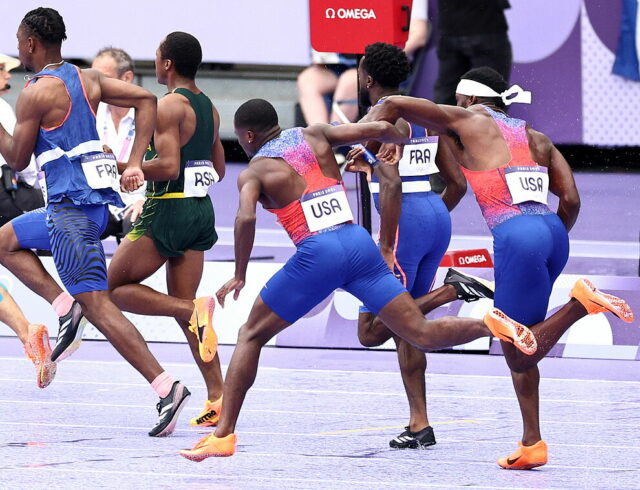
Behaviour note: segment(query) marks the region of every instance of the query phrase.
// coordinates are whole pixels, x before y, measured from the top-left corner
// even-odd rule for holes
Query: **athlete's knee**
[[[524,354],[514,349],[514,352],[510,353],[505,353],[505,358],[507,365],[512,372],[519,373],[523,373],[534,367],[537,363],[533,357]]]
[[[20,247],[16,234],[11,222],[8,222],[0,228],[0,254],[14,251],[19,249]]]
[[[267,334],[266,328],[261,328],[260,325],[254,324],[245,323],[239,330],[238,335],[238,344],[245,343],[253,343],[257,344],[261,347],[265,345],[269,341],[271,337]]]
[[[359,342],[365,347],[377,347],[384,343],[388,339],[381,338],[379,331],[386,328],[382,322],[372,313],[360,313],[358,320],[358,333],[357,331]]]

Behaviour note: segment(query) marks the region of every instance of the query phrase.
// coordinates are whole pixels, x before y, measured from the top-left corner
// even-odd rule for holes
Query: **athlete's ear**
[[[472,105],[478,104],[478,97],[474,95],[475,96],[470,96],[468,99],[468,107]]]
[[[164,67],[165,71],[170,71],[170,70],[173,66],[173,61],[169,59],[165,59],[167,60],[164,60]]]
[[[369,75],[367,75],[366,82],[366,88],[369,89],[375,84],[375,82],[373,78]]]
[[[253,143],[255,140],[255,133],[251,130],[247,130],[247,142],[249,143]]]

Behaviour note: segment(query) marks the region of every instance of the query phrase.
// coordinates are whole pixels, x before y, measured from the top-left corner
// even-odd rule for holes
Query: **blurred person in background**
[[[100,102],[96,115],[96,126],[101,142],[113,152],[119,162],[128,161],[131,152],[133,140],[135,136],[135,109],[120,107]],[[121,49],[112,47],[105,47],[98,52],[92,64],[92,68],[98,70],[105,76],[121,80],[132,84],[135,77],[133,60],[127,52]],[[139,202],[140,206],[145,201],[145,187],[141,185],[139,189],[129,193],[120,191],[120,195],[125,205],[124,210],[113,206],[109,206],[110,215],[108,224],[101,237],[116,236],[118,239],[129,232],[137,216],[131,213],[138,208],[133,205]]]

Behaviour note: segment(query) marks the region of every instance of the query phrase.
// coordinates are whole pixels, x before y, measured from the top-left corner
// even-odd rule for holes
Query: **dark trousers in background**
[[[18,182],[15,189],[6,190],[4,186],[0,185],[0,227],[14,218],[19,216],[26,212],[43,207],[44,203],[42,192],[38,189],[30,186],[22,182]]]
[[[455,90],[462,75],[471,69],[486,66],[493,68],[501,74],[508,82],[510,77],[512,65],[512,49],[507,33],[487,34],[467,36],[441,36],[438,43],[437,50],[439,61],[439,71],[434,90],[434,102],[442,104],[456,105]]]

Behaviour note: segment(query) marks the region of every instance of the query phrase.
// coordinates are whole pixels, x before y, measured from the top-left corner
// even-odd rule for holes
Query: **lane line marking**
[[[131,408],[149,410],[151,409],[151,405],[136,405],[99,403],[81,402],[68,402],[44,400],[18,400],[0,399],[0,403],[33,404],[41,403],[48,405],[60,405],[77,406]],[[293,415],[309,415],[315,417],[324,415],[329,416],[345,416],[344,412],[309,411],[291,410],[263,409],[243,408],[241,412],[256,413],[267,413]],[[360,417],[389,419],[406,417],[406,413],[388,413],[384,415],[377,413],[358,413]],[[475,423],[489,422],[510,423],[520,423],[521,419],[503,419],[483,417],[476,417]],[[615,423],[609,420],[602,422],[571,421],[571,425],[601,426],[616,427]],[[554,424],[566,426],[568,421],[562,420],[541,420],[541,424]],[[184,407],[184,411],[199,412],[200,407]],[[442,424],[448,422],[438,421],[433,424]],[[393,426],[392,428],[402,428],[405,426]]]
[[[29,422],[29,425],[47,427],[59,427],[85,429],[107,429],[122,430],[149,431],[148,427],[115,426],[101,425],[75,424],[64,424],[33,422]],[[240,435],[278,436],[291,437],[309,437],[313,438],[322,437],[331,437],[314,433],[269,432],[265,431],[248,431],[241,431]],[[631,446],[617,445],[574,444],[569,443],[550,443],[550,446],[567,447],[616,449],[633,450],[640,450],[640,445]],[[445,442],[469,444],[481,444],[504,445],[513,446],[513,441],[471,440],[443,438],[439,442]],[[195,438],[209,432],[200,428],[193,427],[189,429],[175,429],[175,432],[190,433]],[[25,422],[16,422],[0,421],[0,425],[17,425],[24,426]]]
[[[341,390],[322,390],[300,389],[272,388],[256,388],[252,387],[251,392],[272,393],[294,393],[303,394],[368,396],[406,397],[405,392],[376,392]],[[543,398],[540,403],[594,404],[601,405],[605,404],[616,405],[627,405],[636,406],[640,405],[640,401],[585,400],[567,399]],[[431,393],[429,399],[460,399],[502,401],[517,401],[516,395],[510,396],[485,396],[463,395],[454,395]],[[106,386],[132,386],[136,387],[143,386],[148,387],[148,384],[142,384],[110,382],[80,381],[66,380],[56,380],[56,384],[72,384]],[[0,382],[5,381],[32,383],[33,379],[7,378],[0,378]],[[195,389],[204,389],[205,385],[191,385]]]
[[[306,372],[315,374],[319,373],[326,374],[357,374],[370,375],[374,374],[398,376],[399,372],[397,370],[389,371],[373,371],[322,369],[286,368],[267,366],[260,366],[259,371],[290,372]],[[564,382],[607,383],[640,384],[640,380],[617,380],[544,377],[544,382],[559,381]],[[485,378],[503,380],[511,380],[511,376],[507,375],[488,375],[466,374],[427,373],[427,378],[431,377],[438,378],[440,377],[469,378],[475,379],[480,378]],[[110,365],[115,364],[130,367],[129,363],[125,361],[100,361],[65,359],[64,364],[71,363],[102,365]],[[182,367],[195,368],[195,363],[177,362],[163,362],[163,366],[174,367]],[[8,357],[0,357],[0,361],[20,361],[32,364],[31,360],[21,357]],[[226,370],[229,366],[225,364],[220,366]]]
[[[377,431],[391,429],[398,429],[405,428],[405,426],[402,425],[398,426],[376,427],[372,428],[352,429],[317,433],[316,435],[328,435],[350,433],[362,432],[371,431]],[[432,422],[431,425],[442,425],[449,424],[466,423],[479,424],[480,422],[473,420],[459,419],[461,420],[451,420],[436,422]]]
[[[71,473],[110,474],[160,476],[216,479],[262,481],[284,481],[330,483],[345,483],[386,485],[397,486],[449,488],[457,485],[447,484],[411,483],[405,482],[382,480],[340,480],[305,478],[256,477],[247,475],[238,476],[216,474],[213,476],[209,473],[201,475],[192,473],[174,473],[112,470],[74,469],[69,469],[45,467],[27,467],[17,468],[3,468],[4,471],[9,470],[21,471],[26,470],[47,471]],[[586,467],[576,466],[546,465],[547,468],[557,468],[561,469],[594,471],[639,472],[639,468]],[[467,461],[433,460],[433,463],[459,465],[464,464],[478,466],[495,466],[495,463]],[[512,486],[504,487],[481,486],[475,487],[476,488],[488,488],[492,489],[517,488]],[[261,453],[260,456],[282,456],[282,453]],[[241,455],[254,453],[237,453]],[[345,458],[331,457],[343,460]],[[467,484],[456,486],[469,486]]]

